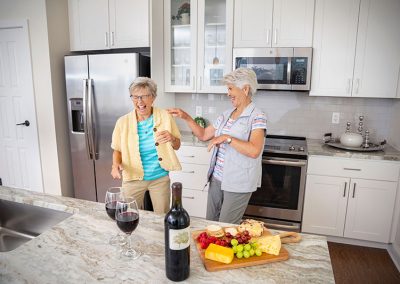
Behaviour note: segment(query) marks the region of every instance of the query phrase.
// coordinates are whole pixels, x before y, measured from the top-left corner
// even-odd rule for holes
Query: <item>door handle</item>
[[[347,182],[345,182],[344,190],[343,195],[344,198],[346,195]]]
[[[92,160],[93,158],[92,152],[91,145],[89,141],[89,131],[88,122],[87,97],[88,83],[88,79],[83,79],[83,114],[84,128],[84,132],[86,148],[87,155],[89,160]]]
[[[356,197],[355,196],[356,183],[354,183],[353,187],[353,191],[352,198]]]
[[[93,116],[93,79],[88,79],[88,119],[89,123],[88,127],[90,131],[89,132],[89,141],[91,145],[92,150],[93,160],[97,160],[98,159],[98,155],[96,141],[97,143],[96,136],[96,123],[95,116]]]
[[[17,125],[23,125],[27,127],[31,124],[30,123],[28,120],[25,120],[24,122],[16,124]]]

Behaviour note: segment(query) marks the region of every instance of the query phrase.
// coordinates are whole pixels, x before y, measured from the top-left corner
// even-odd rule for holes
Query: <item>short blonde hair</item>
[[[138,77],[130,84],[129,89],[130,96],[131,94],[136,91],[136,90],[145,88],[153,97],[154,98],[156,98],[157,94],[157,85],[153,79],[146,77]]]
[[[249,85],[250,89],[249,94],[251,96],[255,94],[257,90],[258,86],[257,78],[255,72],[250,68],[245,68],[241,67],[227,74],[223,77],[223,83],[226,85],[231,84],[239,88],[243,88],[245,85]]]

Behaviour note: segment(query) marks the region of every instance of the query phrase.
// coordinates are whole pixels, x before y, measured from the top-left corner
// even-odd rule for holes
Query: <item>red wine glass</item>
[[[117,200],[115,218],[119,229],[127,235],[128,245],[122,250],[121,255],[122,255],[131,259],[137,259],[142,253],[138,250],[133,249],[131,245],[131,236],[132,232],[136,229],[139,223],[139,212],[136,200],[130,197],[122,197],[118,202]]]
[[[117,201],[121,199],[122,195],[121,187],[112,187],[107,190],[105,197],[105,207],[107,215],[112,219],[115,220],[115,216],[116,208]],[[123,245],[126,243],[125,236],[118,233],[110,238],[109,243],[109,244],[114,245]]]

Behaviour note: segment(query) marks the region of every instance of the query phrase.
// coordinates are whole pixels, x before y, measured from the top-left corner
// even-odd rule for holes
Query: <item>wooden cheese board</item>
[[[255,256],[248,258],[243,258],[239,259],[235,257],[231,263],[227,264],[211,260],[205,258],[205,249],[202,249],[200,245],[197,241],[197,236],[206,230],[202,230],[192,231],[192,237],[199,253],[201,260],[202,260],[206,270],[210,272],[232,269],[265,264],[274,262],[283,261],[289,259],[289,254],[287,250],[282,246],[279,255],[273,255],[264,253],[260,256]],[[266,229],[264,229],[263,235],[271,235],[271,233]]]

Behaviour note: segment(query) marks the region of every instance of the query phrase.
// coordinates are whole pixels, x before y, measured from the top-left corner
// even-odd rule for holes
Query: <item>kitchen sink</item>
[[[5,252],[10,251],[31,240],[73,214],[55,210],[4,200],[0,200],[0,252]]]

